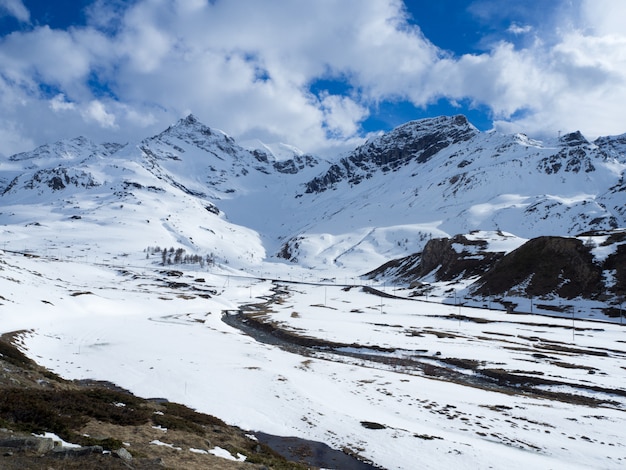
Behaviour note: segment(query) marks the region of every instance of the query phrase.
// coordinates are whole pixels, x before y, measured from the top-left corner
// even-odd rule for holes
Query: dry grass
[[[198,412],[180,404],[155,402],[137,397],[108,383],[67,381],[39,366],[23,354],[13,343],[19,340],[19,332],[0,337],[0,427],[6,435],[15,436],[35,433],[52,432],[66,441],[86,446],[97,445],[113,451],[123,447],[133,454],[131,469],[183,469],[188,470],[221,469],[303,469],[308,467],[287,460],[264,445],[247,437],[243,430],[226,424],[218,418]],[[60,460],[47,454],[43,456],[23,451],[6,454],[0,462],[0,468],[25,470],[47,468],[78,469],[82,470],[129,469],[121,460],[99,453],[73,460]],[[245,462],[231,461],[206,453],[216,446],[226,449],[235,456],[239,453],[247,457]],[[151,443],[157,440],[173,446],[156,445]]]

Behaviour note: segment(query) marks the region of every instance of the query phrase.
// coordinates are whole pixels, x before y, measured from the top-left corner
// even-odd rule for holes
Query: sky
[[[130,142],[155,134],[191,112],[209,127],[221,129],[241,142],[289,143],[309,153],[330,156],[352,149],[372,135],[412,120],[441,115],[465,114],[478,129],[525,133],[539,139],[579,130],[589,138],[626,133],[626,33],[621,20],[626,17],[626,2],[619,0],[317,0],[0,0],[0,157],[31,149],[41,144],[82,135],[94,141]]]

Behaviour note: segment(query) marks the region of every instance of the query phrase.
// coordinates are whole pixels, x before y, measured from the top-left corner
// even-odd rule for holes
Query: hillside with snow
[[[244,145],[189,116],[156,135],[125,143],[94,143],[83,137],[49,144],[0,161],[0,314],[3,332],[23,330],[21,345],[34,360],[68,378],[109,380],[138,394],[178,401],[247,429],[326,442],[383,468],[438,468],[447,466],[527,468],[620,468],[625,460],[624,342],[620,339],[624,296],[626,243],[626,136],[602,137],[591,142],[576,131],[543,143],[524,136],[479,131],[461,115],[409,122],[329,161],[287,146],[271,147],[257,142]]]
[[[209,128],[190,115],[157,135],[127,144],[95,144],[81,137],[44,146],[9,158],[0,164],[1,244],[14,250],[45,249],[46,253],[107,259],[161,249],[185,250],[186,254],[248,272],[273,271],[267,267],[316,271],[319,278],[356,278],[390,261],[422,252],[430,239],[449,238],[478,230],[487,233],[503,232],[512,235],[509,251],[538,236],[572,236],[616,230],[626,225],[623,175],[626,164],[626,137],[602,137],[591,143],[576,131],[549,142],[534,141],[526,136],[479,132],[464,116],[442,117],[409,122],[386,134],[374,138],[334,161],[326,161],[293,149],[273,153],[269,147],[243,148],[225,133]],[[388,282],[411,281],[400,275]]]
[[[355,270],[373,268],[389,259],[420,251],[429,238],[467,233],[473,230],[502,230],[526,239],[541,235],[570,236],[593,230],[606,230],[624,226],[624,184],[622,176],[626,163],[624,137],[604,137],[591,144],[579,133],[568,134],[553,142],[538,142],[523,136],[478,132],[463,116],[443,117],[411,122],[368,142],[333,163],[295,152],[290,159],[279,160],[266,148],[247,150],[221,131],[211,130],[191,115],[159,134],[134,143],[98,145],[81,138],[44,146],[33,151],[12,156],[0,165],[2,211],[0,223],[15,235],[3,238],[25,246],[28,239],[45,239],[50,247],[55,245],[53,233],[71,226],[76,249],[88,249],[92,240],[81,240],[81,234],[106,225],[108,233],[120,233],[110,250],[137,251],[149,245],[172,245],[196,252],[218,251],[217,256],[241,266],[282,257],[311,268],[319,266]],[[134,236],[123,235],[140,230],[145,240],[138,246]],[[222,243],[225,230],[233,244]],[[362,266],[365,255],[370,266]]]

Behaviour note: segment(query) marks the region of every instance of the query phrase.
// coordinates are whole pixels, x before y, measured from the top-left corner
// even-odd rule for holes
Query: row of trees
[[[205,265],[212,266],[215,264],[215,257],[213,253],[208,254],[204,256],[196,254],[191,255],[186,253],[186,250],[182,248],[166,247],[162,248],[158,246],[152,247],[150,246],[145,249],[147,259],[155,255],[160,255],[161,261],[161,265],[184,264],[199,264],[202,269]]]

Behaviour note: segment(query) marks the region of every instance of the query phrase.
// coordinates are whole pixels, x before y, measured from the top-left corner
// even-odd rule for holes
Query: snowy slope
[[[67,378],[110,380],[138,394],[178,401],[248,429],[317,440],[354,452],[384,468],[622,468],[626,460],[624,346],[621,316],[603,324],[606,302],[578,299],[462,298],[471,291],[467,280],[456,280],[419,295],[401,285],[376,285],[379,295],[359,277],[385,262],[421,251],[430,239],[464,233],[466,257],[478,255],[473,246],[508,253],[538,235],[570,235],[589,230],[608,230],[580,237],[597,260],[619,260],[607,269],[606,285],[616,289],[622,276],[626,242],[613,227],[624,227],[626,137],[605,137],[590,144],[578,132],[545,143],[522,136],[479,132],[462,117],[414,121],[369,142],[331,163],[294,151],[292,157],[262,149],[244,149],[224,133],[207,127],[191,115],[159,134],[125,144],[96,144],[82,138],[52,144],[0,161],[0,314],[3,331],[27,330],[22,341],[29,356]],[[283,349],[255,339],[221,321],[223,316],[255,302],[260,316],[304,337],[346,343],[340,351]],[[165,247],[167,260],[180,250],[213,262],[161,265]],[[517,302],[523,314],[507,315],[498,301]],[[513,385],[502,391],[498,379],[504,375]],[[567,318],[538,317],[535,313],[555,313]],[[348,356],[365,350],[372,358]]]
[[[1,205],[0,223],[14,235],[2,238],[8,241],[45,238],[54,246],[52,234],[72,227],[72,246],[90,249],[93,231],[103,227],[116,243],[105,251],[135,251],[156,245],[180,247],[202,256],[211,253],[240,267],[255,266],[261,261],[286,259],[307,268],[339,270],[344,276],[366,272],[391,259],[420,251],[431,237],[448,237],[473,230],[502,231],[527,239],[540,235],[574,235],[587,231],[625,226],[625,199],[626,137],[604,137],[591,144],[577,131],[550,142],[537,142],[525,136],[478,132],[463,116],[442,117],[409,122],[360,146],[350,154],[330,163],[294,150],[290,159],[277,159],[269,148],[245,149],[224,133],[207,127],[191,115],[157,135],[133,143],[97,145],[82,138],[47,145],[0,163]],[[132,233],[142,232],[142,247]]]
[[[23,330],[22,343],[31,358],[69,379],[107,379],[141,396],[166,398],[217,416],[244,429],[317,440],[358,454],[385,469],[444,468],[622,468],[626,457],[624,439],[626,400],[623,365],[626,354],[620,324],[600,324],[579,320],[543,318],[401,298],[382,298],[355,287],[285,283],[278,286],[283,293],[266,313],[269,319],[300,335],[345,343],[386,360],[351,358],[326,349],[302,355],[260,342],[221,321],[223,311],[235,311],[241,304],[267,302],[273,286],[269,281],[187,269],[172,279],[171,273],[129,257],[112,263],[28,257],[3,252],[0,262],[0,315],[4,331]],[[524,393],[515,393],[515,385],[503,392],[483,374],[496,374],[519,380]],[[436,371],[445,363],[459,379],[450,381]],[[175,443],[176,436],[164,431],[161,442]]]
[[[225,199],[247,194],[261,203],[269,204],[272,198],[257,197],[270,182],[273,188],[278,188],[277,175],[297,176],[299,172],[316,165],[317,159],[300,155],[290,161],[272,162],[265,154],[246,151],[221,132],[208,129],[191,116],[157,136],[124,146],[111,144],[97,145],[83,138],[46,145],[28,153],[16,155],[0,165],[3,182],[0,219],[3,229],[0,235],[4,248],[20,251],[43,246],[47,252],[67,256],[80,252],[85,256],[109,257],[140,253],[148,247],[182,248],[193,254],[210,255],[218,261],[235,265],[255,265],[267,257],[259,233],[246,227],[232,224],[216,204]]]
[[[589,143],[578,133],[569,134],[554,142],[538,142],[521,135],[506,135],[478,132],[462,117],[410,122],[386,135],[367,143],[334,165],[326,172],[307,183],[306,190],[312,204],[328,208],[317,223],[311,222],[306,231],[315,239],[315,231],[327,231],[337,237],[337,227],[351,230],[366,227],[379,231],[384,227],[411,226],[419,233],[435,236],[449,236],[474,230],[503,230],[524,238],[541,235],[573,235],[593,229],[617,228],[624,225],[624,209],[623,174],[626,164],[620,137],[599,139],[598,144]],[[409,144],[416,141],[423,144],[412,149]],[[424,236],[421,245],[407,250],[418,251],[423,245]],[[298,242],[301,247],[304,242],[301,234]],[[401,255],[396,249],[391,258]],[[335,203],[345,197],[345,203]]]

